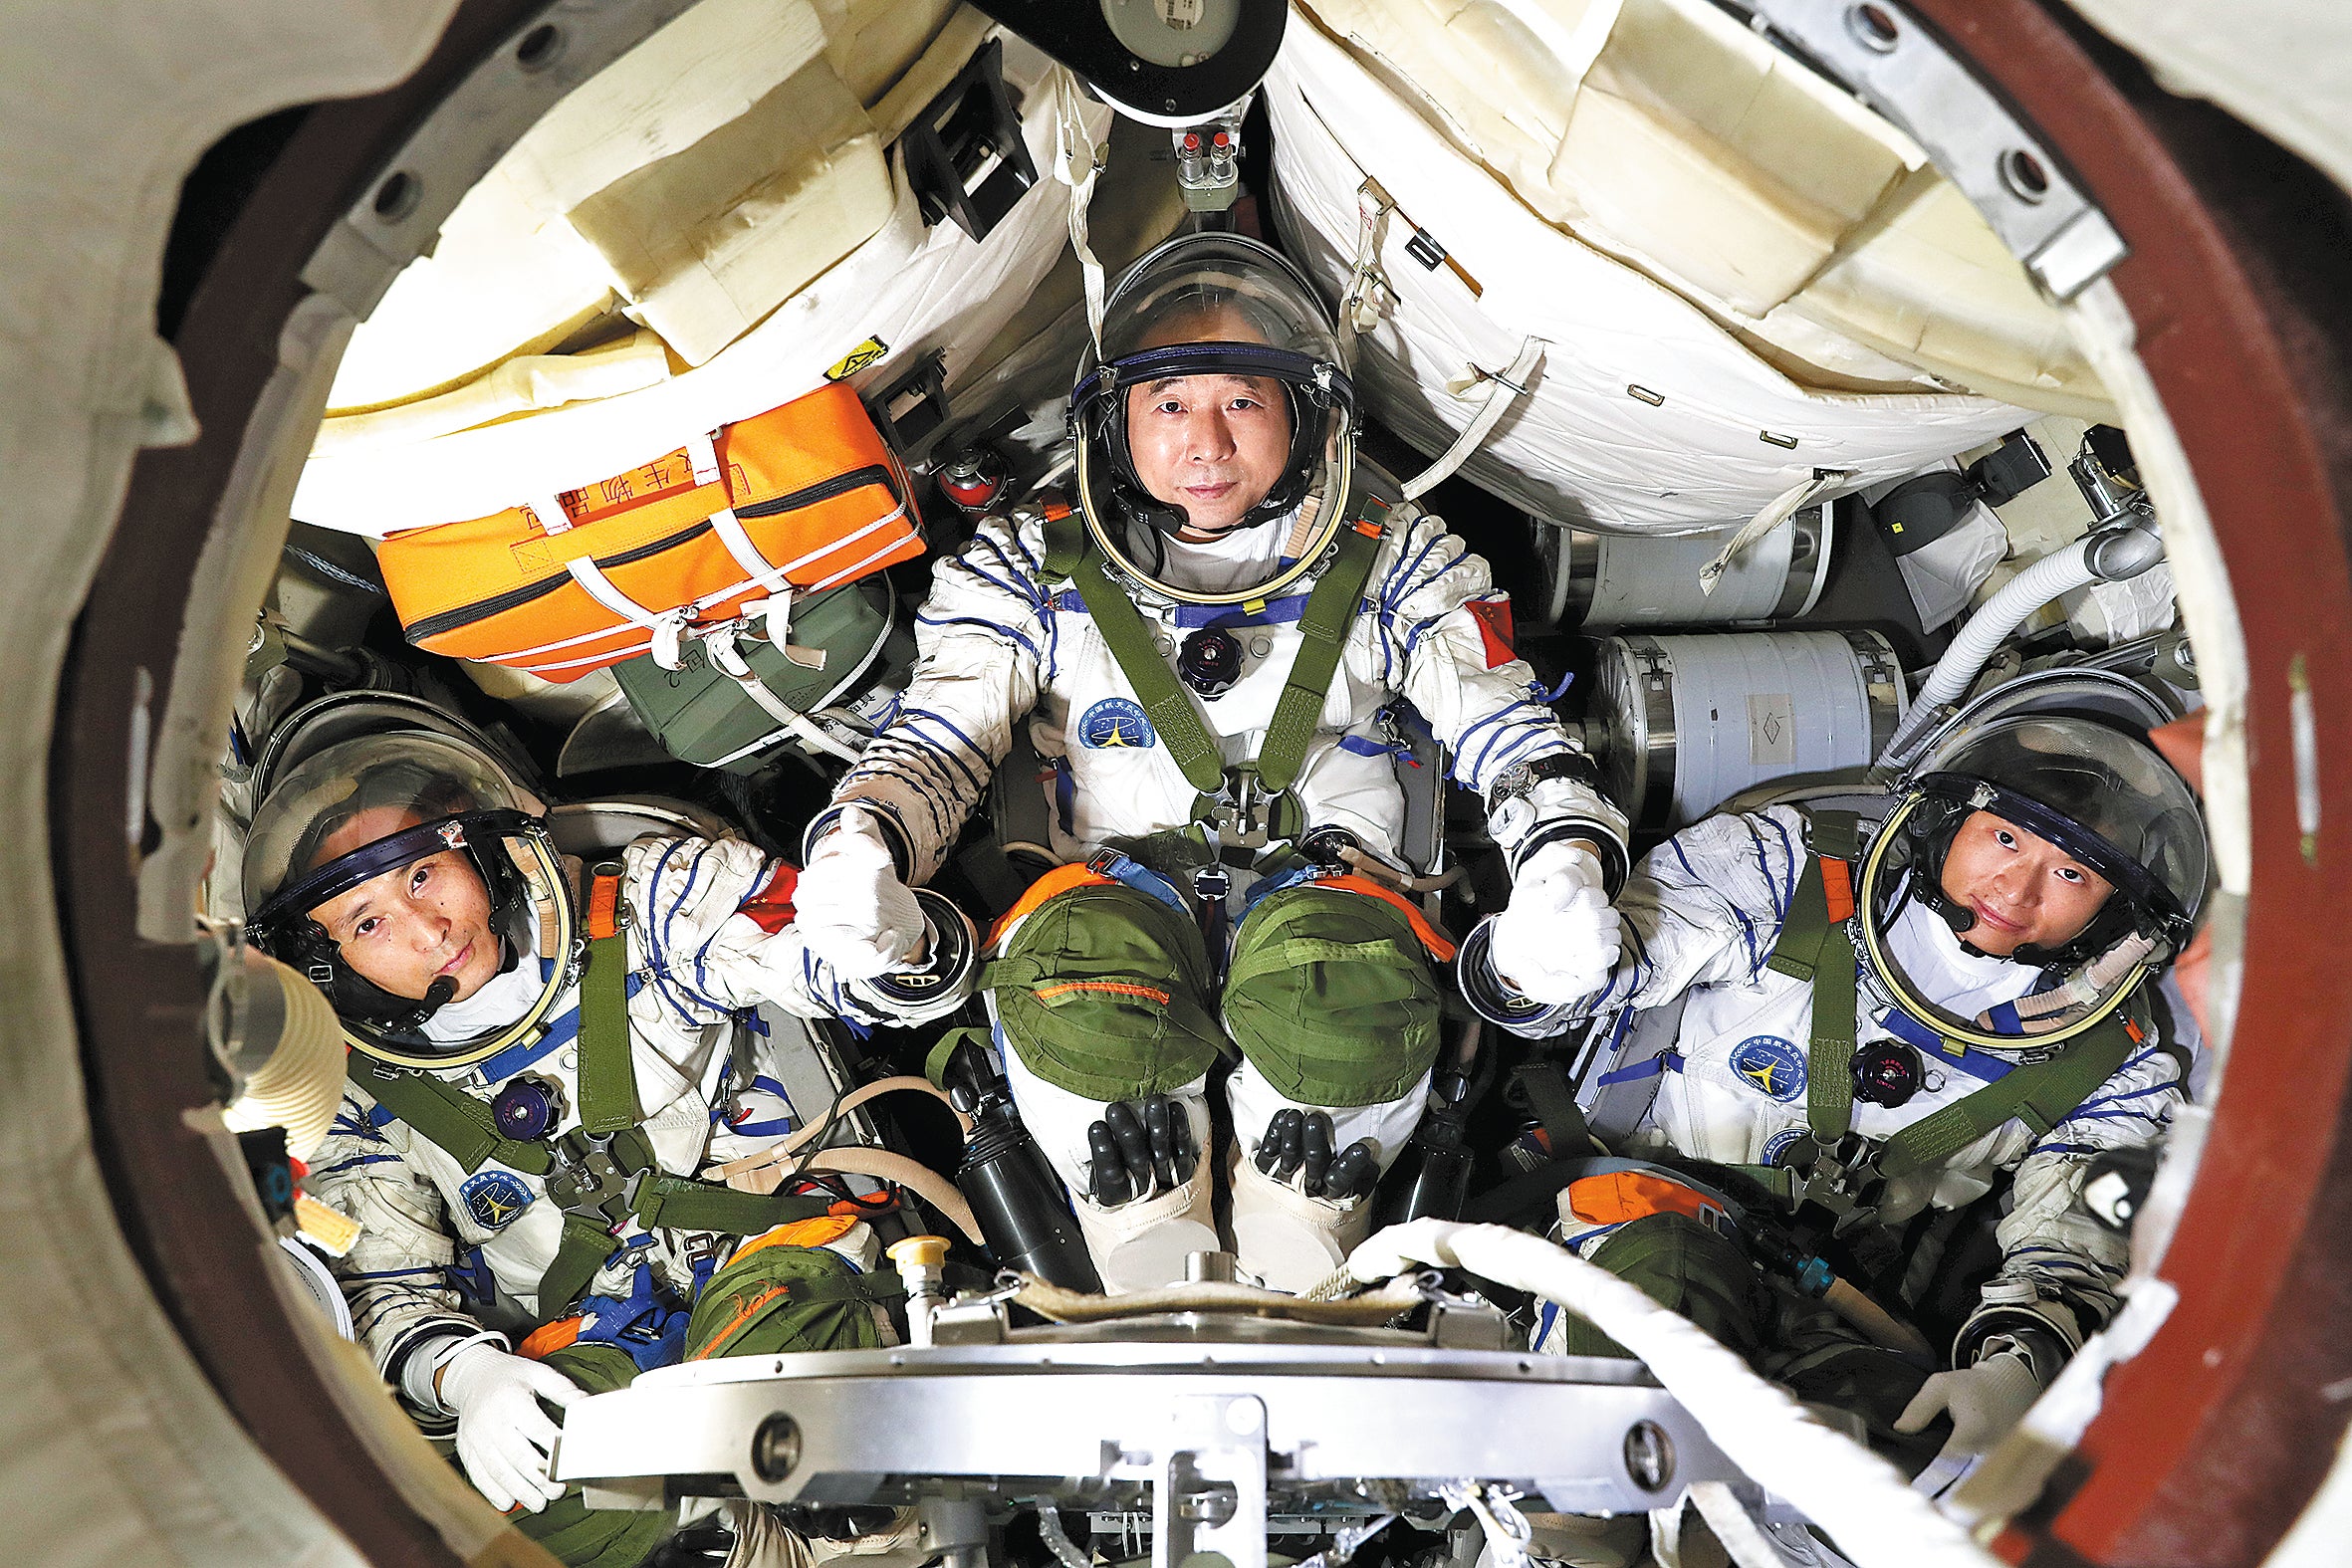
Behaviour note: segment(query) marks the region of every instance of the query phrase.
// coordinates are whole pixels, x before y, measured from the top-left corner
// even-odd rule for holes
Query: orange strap
[[[591,875],[587,914],[587,934],[590,940],[600,940],[612,937],[618,930],[617,912],[623,877],[617,872],[606,872],[599,868]]]
[[[1433,959],[1442,964],[1452,962],[1458,946],[1444,931],[1431,923],[1417,905],[1400,893],[1360,874],[1349,873],[1320,881],[1314,885],[1342,889],[1373,897],[1391,905],[1405,914],[1415,934]]]
[[[817,1248],[838,1239],[861,1222],[854,1216],[831,1215],[824,1217],[784,1223],[746,1241],[735,1250],[729,1260],[729,1266],[765,1248],[778,1245]]]
[[[1820,856],[1819,860],[1827,919],[1832,926],[1841,925],[1850,919],[1856,909],[1848,861],[1830,856]]]
[[[1681,1214],[1721,1229],[1729,1229],[1729,1217],[1721,1206],[1686,1185],[1666,1177],[1639,1171],[1617,1171],[1580,1178],[1567,1187],[1568,1212],[1575,1220],[1594,1225],[1621,1224],[1663,1213]]]
[[[548,1322],[536,1329],[522,1341],[515,1352],[526,1359],[541,1360],[556,1351],[569,1347],[577,1341],[586,1323],[586,1315],[577,1314]]]
[[[1074,888],[1112,883],[1114,879],[1093,871],[1083,862],[1061,865],[1046,873],[1030,886],[1013,906],[990,927],[985,946],[995,948],[1013,925],[1030,914],[1052,897]]]

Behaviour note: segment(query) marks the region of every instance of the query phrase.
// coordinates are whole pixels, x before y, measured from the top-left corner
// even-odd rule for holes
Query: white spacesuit
[[[555,1428],[536,1403],[577,1399],[579,1347],[610,1345],[640,1369],[714,1351],[689,1339],[691,1309],[749,1235],[768,1236],[767,1265],[795,1247],[801,1289],[841,1303],[853,1342],[881,1343],[874,1309],[895,1276],[872,1273],[877,1241],[839,1192],[757,1194],[691,1178],[772,1147],[821,1108],[793,1105],[779,1052],[808,1046],[800,1035],[754,1023],[750,1008],[768,1000],[799,1015],[870,1016],[866,988],[838,983],[790,927],[795,870],[745,842],[648,838],[592,871],[576,897],[531,802],[488,760],[446,737],[410,731],[332,744],[291,771],[257,810],[246,861],[255,943],[304,968],[334,1002],[353,1049],[344,1102],[306,1180],[309,1193],[359,1227],[337,1270],[376,1367],[428,1429],[454,1420],[459,1459],[493,1505],[539,1510],[565,1496],[545,1460]]]
[[[1604,990],[1565,1008],[1512,1001],[1510,914],[1489,921],[1465,946],[1470,997],[1522,1033],[1548,1035],[1593,1016],[1610,1032],[1590,1071],[1615,1154],[1658,1160],[1698,1181],[1801,1178],[1795,1191],[1861,1223],[1897,1228],[1928,1207],[1959,1209],[2013,1177],[1998,1235],[2001,1260],[1951,1350],[1955,1367],[1912,1424],[1949,1405],[1957,1425],[1948,1469],[2008,1426],[2083,1338],[2113,1315],[2128,1245],[2080,1205],[2085,1167],[2103,1152],[2153,1143],[2183,1099],[2189,1058],[2143,983],[2186,942],[2206,885],[2206,843],[2194,796],[2149,747],[2081,719],[2025,718],[1949,740],[1916,767],[1857,857],[1853,819],[1788,807],[1703,819],[1649,853],[1619,896],[1624,957]],[[1595,1202],[1570,1188],[1560,1196],[1560,1238],[1606,1266],[1627,1261],[1604,1250],[1649,1217],[1649,1200]],[[1550,1348],[1575,1347],[1576,1327],[1551,1310],[1541,1324]],[[1850,985],[1850,1015],[1818,999]]]
[[[1180,1277],[1186,1248],[1213,1247],[1207,1179],[1165,1159],[1105,1182],[1111,1103],[1163,1093],[1186,1113],[1192,1149],[1207,1146],[1206,1061],[1228,1030],[1245,1056],[1229,1086],[1239,1147],[1254,1156],[1285,1111],[1287,1135],[1307,1119],[1306,1173],[1274,1181],[1247,1157],[1236,1168],[1234,1239],[1250,1272],[1289,1286],[1320,1276],[1352,1232],[1362,1202],[1321,1195],[1322,1158],[1359,1142],[1384,1167],[1419,1118],[1434,1041],[1434,997],[1399,1038],[1361,1041],[1361,1053],[1420,1052],[1410,1071],[1343,1072],[1312,1093],[1271,1030],[1262,1045],[1236,1013],[1254,901],[1285,874],[1363,894],[1365,878],[1339,876],[1339,845],[1379,865],[1399,866],[1404,806],[1392,760],[1405,704],[1449,751],[1454,779],[1487,797],[1493,831],[1524,884],[1530,861],[1577,886],[1594,909],[1624,870],[1623,821],[1512,647],[1509,603],[1482,561],[1434,518],[1377,491],[1352,461],[1349,390],[1324,312],[1288,263],[1247,239],[1207,233],[1172,241],[1136,265],[1109,300],[1100,345],[1073,392],[1078,516],[1041,505],[986,520],[960,556],[941,562],[919,622],[921,657],[900,709],[811,827],[802,919],[812,945],[849,973],[880,971],[909,954],[903,887],[937,871],[1026,716],[1054,805],[1052,848],[1065,862],[993,938],[1015,957],[1042,892],[1071,892],[1077,865],[1112,844],[1134,858],[1096,861],[1092,882],[1121,881],[1207,935],[1206,970],[1125,986],[1130,1012],[1218,983],[1229,933],[1242,926],[1222,1008],[1204,994],[1189,1028],[1202,1047],[1083,1070],[1058,1058],[1054,1017],[1032,1033],[1011,1024],[1002,960],[990,993],[1019,1109],[1072,1193],[1104,1278],[1114,1289]],[[1077,980],[1044,962],[1032,994],[1052,1000],[1120,982],[1110,965]],[[1306,629],[1319,623],[1328,676],[1313,674]],[[1196,854],[1170,857],[1171,838],[1187,829]],[[1556,989],[1563,998],[1598,981],[1593,970]],[[1345,602],[1315,606],[1326,581]],[[1286,1178],[1302,1163],[1267,1159]]]

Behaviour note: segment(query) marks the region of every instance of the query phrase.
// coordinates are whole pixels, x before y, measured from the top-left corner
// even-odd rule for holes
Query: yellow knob
[[[907,1237],[891,1244],[887,1250],[891,1259],[902,1271],[910,1267],[937,1268],[945,1263],[950,1243],[942,1236],[925,1234]]]

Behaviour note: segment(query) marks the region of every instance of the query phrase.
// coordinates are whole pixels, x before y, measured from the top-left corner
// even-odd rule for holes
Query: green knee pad
[[[893,1272],[858,1274],[840,1254],[819,1247],[772,1243],[758,1246],[723,1266],[704,1287],[689,1318],[685,1359],[691,1361],[727,1356],[875,1348],[884,1343],[870,1304],[904,1292]]]
[[[1209,966],[1199,930],[1192,920],[1146,894],[1116,883],[1077,886],[1052,897],[1024,919],[985,976],[1004,1033],[1026,1068],[1050,1084],[1088,1099],[1108,1101],[1170,1091],[1202,1075],[1224,1046],[1223,1035],[1208,1010]]]
[[[1591,1253],[1592,1262],[1641,1289],[1659,1303],[1687,1317],[1723,1344],[1748,1357],[1758,1350],[1764,1314],[1760,1282],[1753,1262],[1737,1243],[1686,1215],[1663,1212],[1627,1223]],[[1564,1354],[1629,1358],[1631,1354],[1590,1324],[1570,1314],[1565,1324],[1562,1346]]]
[[[540,1512],[513,1515],[514,1526],[571,1568],[637,1568],[674,1525],[674,1510],[611,1510],[588,1508],[579,1485],[573,1485]],[[604,1393],[629,1385],[637,1368],[625,1352],[606,1344],[574,1344],[549,1353],[543,1362],[590,1393]]]
[[[1305,1104],[1346,1107],[1383,1103],[1401,1097],[1433,1065],[1439,1044],[1441,999],[1430,963],[1406,913],[1376,897],[1307,883],[1272,893],[1252,911],[1239,930],[1223,1001],[1225,1024],[1247,1059],[1285,1097]]]

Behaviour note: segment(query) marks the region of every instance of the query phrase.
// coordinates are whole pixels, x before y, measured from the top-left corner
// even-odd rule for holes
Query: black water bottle
[[[1064,1201],[1059,1184],[1019,1117],[1006,1082],[977,1041],[967,1040],[951,1054],[943,1075],[951,1101],[974,1121],[955,1180],[971,1207],[992,1254],[1003,1267],[1027,1271],[1066,1289],[1100,1294],[1103,1287],[1080,1231]]]
[[[1470,1080],[1460,1073],[1445,1072],[1433,1079],[1427,1107],[1421,1122],[1381,1189],[1376,1225],[1385,1226],[1421,1218],[1459,1220],[1466,1205],[1473,1163],[1468,1134]]]

